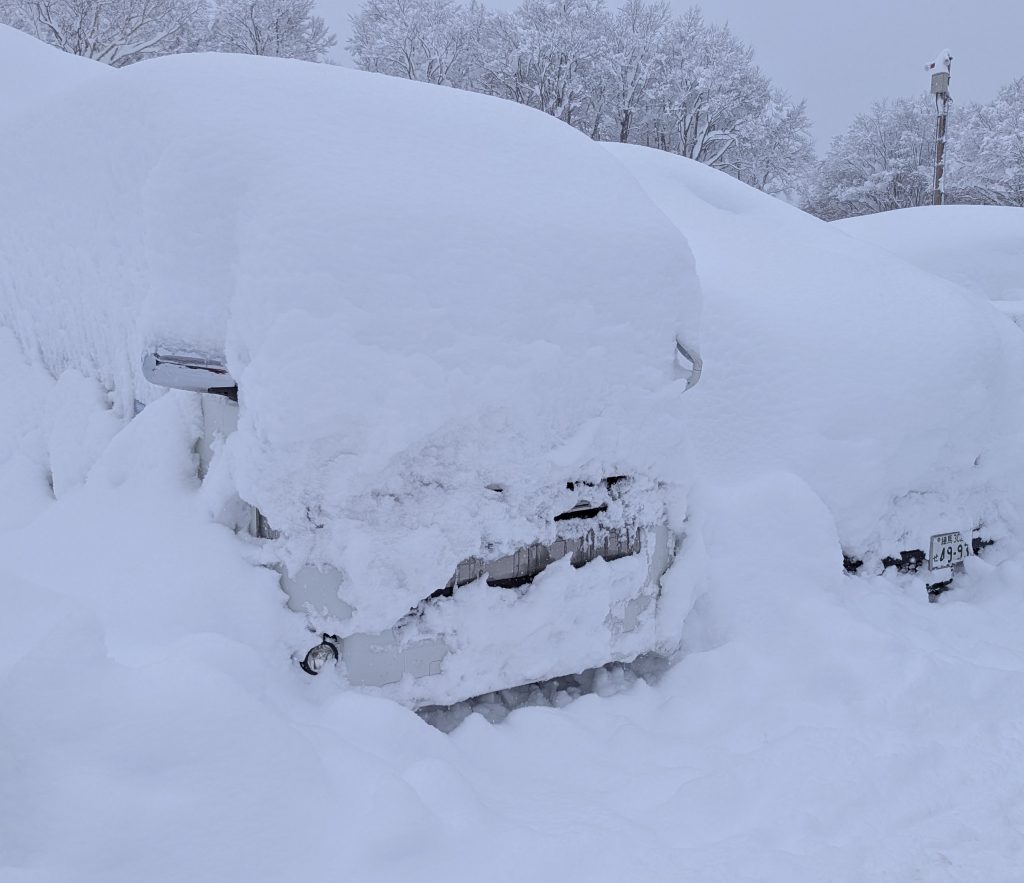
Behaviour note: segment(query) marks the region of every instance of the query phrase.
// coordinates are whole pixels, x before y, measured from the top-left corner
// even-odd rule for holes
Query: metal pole
[[[932,205],[942,205],[944,197],[943,181],[945,144],[949,97],[948,92],[936,96],[937,117],[936,126],[936,142]]]
[[[949,93],[949,85],[952,57],[947,48],[932,64],[926,65],[926,70],[931,72],[931,94],[935,96],[936,110],[936,138],[932,199],[932,205],[942,205],[944,201],[944,187],[943,180],[945,144],[949,106],[952,100]]]

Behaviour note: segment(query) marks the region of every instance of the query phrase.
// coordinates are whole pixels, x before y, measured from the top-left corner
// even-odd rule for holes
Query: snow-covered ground
[[[7,209],[0,258],[0,367],[0,603],[0,878],[5,881],[298,880],[893,881],[1013,881],[1024,866],[1024,777],[1018,757],[1024,736],[1024,562],[1016,513],[1021,499],[1012,468],[1019,441],[1021,335],[980,299],[702,167],[636,149],[626,164],[690,241],[705,297],[704,380],[682,398],[693,463],[682,570],[702,591],[680,630],[684,651],[660,679],[619,689],[609,674],[593,693],[560,708],[522,707],[496,726],[474,714],[447,736],[396,703],[306,677],[288,657],[303,624],[285,609],[275,574],[250,562],[245,540],[211,517],[211,495],[195,474],[196,401],[186,392],[154,396],[135,420],[108,393],[119,380],[138,389],[133,364],[105,372],[97,354],[143,345],[136,318],[188,316],[147,302],[154,267],[110,258],[109,224],[137,187],[158,186],[143,170],[123,169],[125,194],[97,191],[78,217],[49,218],[56,192],[20,193],[26,235],[17,237]],[[981,505],[990,487],[1003,536],[935,605],[926,602],[924,575],[842,571],[844,545],[881,543],[884,529],[945,505],[901,506],[923,483],[932,496]],[[81,135],[98,178],[111,179],[89,121],[99,99],[67,98],[69,143],[46,155],[63,175]],[[120,99],[144,112],[149,88],[174,93],[200,58],[140,64]],[[206,231],[174,228],[197,191],[157,220],[219,267],[219,247]],[[18,110],[19,162],[57,126],[29,103]],[[238,80],[283,83],[298,67],[288,63],[245,59]],[[183,141],[150,146],[163,165],[189,167]],[[620,196],[647,218],[639,195],[597,157]],[[131,257],[145,227],[124,223],[116,254]],[[0,27],[0,54],[37,49]],[[52,72],[65,58],[46,50],[25,67]],[[456,112],[489,115],[490,102],[470,95]],[[256,352],[228,346],[234,369],[256,363]],[[690,271],[685,251],[648,272]],[[196,185],[204,196],[231,168],[216,167]],[[70,282],[78,270],[80,287],[46,292],[46,279]],[[682,241],[651,220],[654,242]],[[961,410],[941,409],[943,393],[966,399]],[[315,69],[326,83],[352,72]],[[237,341],[263,337],[242,323]],[[523,111],[522,127],[550,125]],[[69,91],[90,75],[69,72]],[[51,302],[26,296],[34,284]],[[110,278],[121,288],[84,285]]]

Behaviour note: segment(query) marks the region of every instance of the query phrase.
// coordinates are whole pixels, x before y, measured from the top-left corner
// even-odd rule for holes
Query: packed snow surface
[[[211,517],[211,489],[199,486],[192,447],[199,417],[194,397],[176,392],[155,399],[135,420],[111,406],[109,352],[128,358],[136,314],[158,315],[131,281],[159,279],[137,248],[146,224],[113,225],[147,159],[125,150],[122,186],[113,191],[92,124],[70,102],[62,125],[42,106],[16,147],[2,146],[36,186],[35,197],[4,173],[18,200],[1,214],[0,460],[0,879],[23,883],[178,881],[639,880],[987,883],[1018,880],[1024,860],[1024,647],[1024,551],[1015,532],[969,564],[954,590],[928,605],[922,575],[843,575],[840,541],[879,513],[878,484],[921,462],[913,478],[934,476],[941,443],[954,461],[981,436],[1006,440],[989,412],[997,401],[1012,418],[1021,403],[1002,367],[1013,367],[1015,339],[985,304],[936,278],[931,291],[966,340],[958,344],[918,310],[927,278],[715,173],[686,165],[646,170],[670,182],[662,203],[690,234],[707,293],[706,378],[685,397],[684,421],[712,420],[692,452],[700,480],[688,497],[687,554],[676,558],[702,592],[681,631],[685,652],[658,682],[553,708],[521,708],[496,727],[475,714],[446,736],[398,704],[305,677],[287,657],[302,624],[285,610],[274,573],[249,561],[245,541]],[[72,219],[59,185],[27,167],[24,144],[68,162],[82,145],[81,177],[99,176],[93,202]],[[179,87],[190,64],[213,78],[209,59],[177,59],[113,73],[106,80]],[[920,373],[931,371],[977,399],[938,429]],[[64,58],[50,51],[21,73],[26,88],[58,73]],[[265,85],[291,77],[295,64],[256,60],[244,68]],[[844,462],[866,487],[862,508],[827,472]],[[163,135],[142,90],[124,99]],[[466,101],[462,112],[486,128],[490,105]],[[234,370],[256,370],[258,354],[230,350]],[[968,343],[993,360],[984,385]],[[33,235],[11,240],[10,213],[19,214]],[[265,131],[273,134],[281,108],[268,93]],[[0,58],[22,37],[0,28]],[[113,93],[86,106],[97,113],[121,100]],[[897,410],[898,391],[926,396]],[[194,247],[210,232],[197,212]],[[855,320],[854,297],[876,320]],[[423,333],[445,341],[445,328],[430,323]],[[419,277],[396,255],[393,271]],[[210,242],[211,267],[224,243]]]

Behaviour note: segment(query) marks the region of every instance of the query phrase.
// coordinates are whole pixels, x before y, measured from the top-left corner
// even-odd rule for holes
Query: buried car
[[[1024,328],[1024,208],[1009,206],[978,205],[945,205],[907,208],[830,222],[851,237],[879,247],[929,273],[942,277],[990,301],[1020,326]]]
[[[686,236],[694,252],[704,295],[703,352],[714,368],[686,402],[694,455],[703,475],[732,479],[761,472],[792,472],[819,494],[833,516],[848,571],[874,575],[888,568],[916,574],[934,599],[970,555],[1015,533],[1021,498],[1018,459],[1024,413],[1024,339],[1010,321],[936,261],[935,274],[893,255],[928,240],[945,207],[930,215],[914,209],[893,225],[897,212],[857,220],[857,231],[876,225],[893,233],[885,248],[850,238],[841,224],[823,222],[703,164],[639,146],[606,145]],[[1021,244],[1005,231],[988,251],[1001,262],[973,259],[1004,279]],[[793,537],[793,548],[779,554],[799,554],[800,537]],[[978,216],[960,212],[962,220],[978,222]]]
[[[116,412],[127,416],[172,388],[186,413],[194,410],[201,492],[213,517],[237,530],[249,561],[276,570],[290,610],[280,627],[303,669],[417,706],[440,704],[677,649],[692,582],[682,569],[691,467],[682,402],[699,376],[699,288],[687,242],[614,159],[588,138],[542,113],[492,98],[339,68],[222,55],[167,57],[113,72],[51,102],[4,152],[2,181],[15,221],[0,220],[0,244],[13,256],[26,238],[52,256],[45,268],[12,259],[3,310],[19,321],[21,338],[55,371],[70,363],[104,383]],[[53,188],[68,204],[54,215],[37,211],[34,199],[46,152],[49,169],[94,168]],[[55,319],[81,329],[73,341],[51,332]]]
[[[674,648],[657,629],[657,610],[663,577],[682,538],[668,526],[669,487],[634,474],[570,481],[543,489],[533,504],[550,523],[533,528],[538,539],[502,554],[512,543],[501,543],[500,532],[482,543],[482,553],[461,560],[443,586],[420,588],[423,597],[391,626],[375,632],[353,632],[349,626],[357,612],[357,594],[346,586],[345,573],[328,558],[289,569],[286,560],[291,542],[257,507],[236,500],[222,512],[273,558],[291,609],[304,615],[319,641],[296,660],[307,674],[317,675],[331,663],[341,663],[347,684],[364,688],[381,688],[416,705],[450,703],[481,693],[572,674],[613,662],[629,662],[648,652],[669,654]],[[202,431],[197,442],[198,469],[204,478],[217,463],[216,451],[239,428],[239,390],[222,361],[206,356],[152,352],[143,358],[143,374],[154,384],[201,394]],[[689,389],[700,378],[700,359],[677,343],[677,368]],[[516,506],[516,488],[491,482],[478,489],[478,496],[504,510],[506,497]]]
[[[960,556],[975,527],[998,540],[1007,535],[1015,492],[1005,456],[1019,437],[1021,360],[1015,328],[959,291],[706,167],[643,148],[606,149],[544,114],[487,97],[341,69],[235,56],[175,56],[108,72],[69,96],[50,98],[0,150],[3,320],[54,375],[70,366],[101,383],[121,418],[167,391],[188,415],[209,513],[238,532],[240,554],[280,575],[284,643],[308,673],[424,707],[677,650],[699,576],[691,493],[698,480],[726,481],[775,470],[797,473],[825,500],[848,558],[867,572],[929,545]],[[687,240],[695,245],[709,308],[703,349],[713,367],[702,380],[697,342],[701,293]],[[43,178],[60,211],[37,200]],[[779,555],[799,555],[801,537]]]

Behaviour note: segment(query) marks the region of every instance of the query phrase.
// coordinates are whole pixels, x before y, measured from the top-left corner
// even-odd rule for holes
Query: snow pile
[[[927,271],[947,279],[991,301],[1024,329],[1024,208],[992,206],[929,206],[887,212],[834,222],[844,232],[857,239],[877,245]]]
[[[459,561],[471,555],[497,556],[553,534],[552,519],[567,481],[633,474],[646,482],[687,482],[675,340],[694,346],[700,297],[687,244],[617,163],[589,139],[543,114],[495,99],[332,67],[225,55],[167,57],[98,77],[69,99],[54,99],[0,150],[0,185],[7,206],[0,222],[0,252],[9,257],[0,280],[0,317],[54,374],[71,367],[105,385],[119,417],[158,394],[137,375],[141,353],[149,344],[170,351],[224,352],[241,391],[241,425],[216,464],[206,491],[211,510],[222,510],[235,492],[259,508],[283,537],[271,553],[294,569],[306,563],[335,565],[345,573],[344,599],[357,609],[351,630],[385,629],[448,579]],[[658,500],[641,520],[662,521]]]
[[[927,272],[944,278],[993,301],[1024,301],[1024,210],[1012,207],[956,206],[929,206],[891,211],[833,222],[834,226],[856,239],[881,247]]]
[[[988,305],[952,283],[921,271],[883,250],[851,240],[840,225],[827,224],[698,163],[641,147],[609,145],[608,149],[628,167],[691,242],[706,299],[702,344],[706,365],[702,381],[685,402],[695,457],[702,474],[731,478],[781,469],[802,477],[820,495],[835,519],[845,551],[880,569],[879,559],[906,549],[922,549],[944,523],[963,532],[982,524],[987,535],[1003,537],[1014,522],[1019,490],[1010,480],[1024,416],[1024,353],[1019,332]],[[906,232],[922,214],[909,216],[894,242],[916,242],[928,235]],[[790,548],[803,548],[803,538],[793,534]],[[1008,266],[1013,238],[1006,237]]]

